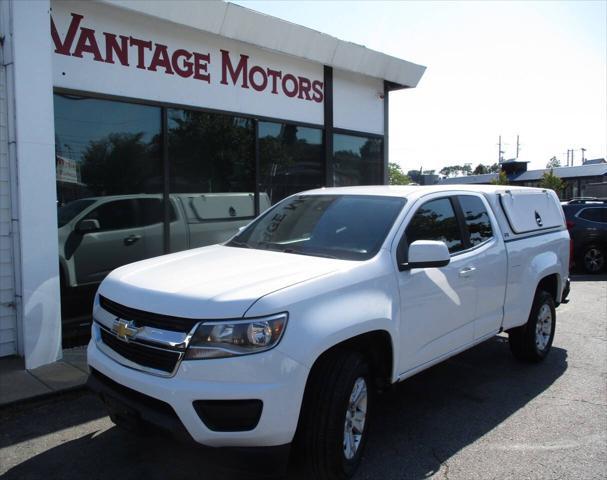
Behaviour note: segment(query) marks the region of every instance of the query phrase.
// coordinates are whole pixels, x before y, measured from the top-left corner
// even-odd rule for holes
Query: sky
[[[519,160],[530,162],[529,168],[544,168],[551,157],[556,156],[565,166],[568,149],[574,149],[574,165],[581,165],[583,147],[587,158],[607,157],[607,0],[585,1],[395,1],[236,1],[232,2],[428,67],[417,88],[390,93],[389,157],[406,171],[411,169],[438,170],[447,165],[492,164],[498,160],[498,136],[502,137],[503,158],[515,158],[517,134],[520,139]]]

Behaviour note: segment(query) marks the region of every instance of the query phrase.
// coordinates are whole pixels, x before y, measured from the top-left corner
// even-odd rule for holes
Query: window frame
[[[581,220],[602,225],[607,225],[607,222],[605,222],[594,220],[589,219],[581,216],[582,213],[587,210],[607,210],[607,206],[587,206],[585,207],[580,209],[574,216]]]
[[[325,101],[325,114],[323,123],[312,123],[231,111],[227,110],[214,109],[177,103],[157,101],[60,87],[53,87],[53,95],[73,96],[156,107],[160,107],[161,123],[161,156],[163,180],[164,229],[163,236],[164,254],[170,253],[170,226],[172,222],[169,217],[170,171],[170,164],[168,152],[168,109],[182,109],[212,114],[235,116],[252,120],[254,125],[254,169],[255,183],[254,188],[255,206],[254,219],[260,215],[260,157],[258,125],[260,121],[293,125],[322,130],[322,155],[321,162],[324,168],[323,187],[333,187],[334,158],[332,148],[334,134],[349,135],[359,137],[381,139],[382,143],[382,157],[380,177],[383,178],[382,185],[387,185],[386,175],[387,163],[386,157],[388,137],[386,128],[383,135],[374,133],[334,127],[332,119],[332,105],[329,101],[332,97],[332,80],[327,77],[327,70],[331,68],[325,66],[325,80],[327,84],[327,91]],[[331,112],[330,119],[327,115],[327,109]]]
[[[398,268],[402,264],[407,262],[408,258],[408,243],[406,233],[407,228],[419,209],[429,202],[446,198],[450,200],[457,219],[458,224],[464,247],[463,249],[449,254],[451,258],[472,252],[497,240],[496,231],[496,223],[491,210],[483,196],[472,192],[455,192],[447,193],[441,192],[426,198],[422,197],[415,203],[411,214],[408,213],[401,226],[402,230],[401,236],[397,244],[395,255]],[[493,233],[492,237],[476,245],[471,245],[469,232],[465,222],[465,217],[458,197],[461,195],[473,196],[480,199],[487,212]],[[416,204],[421,201],[418,205]]]

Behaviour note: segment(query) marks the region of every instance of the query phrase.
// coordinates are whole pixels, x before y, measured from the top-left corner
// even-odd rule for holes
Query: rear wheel
[[[370,407],[374,397],[368,364],[360,352],[336,351],[319,360],[312,372],[307,386],[296,440],[296,444],[303,455],[302,461],[308,478],[327,480],[348,479],[353,475],[359,465],[366,442]]]
[[[601,272],[604,269],[606,261],[606,256],[605,249],[598,245],[590,245],[584,248],[582,259],[582,263],[586,272],[593,274]]]
[[[538,362],[544,359],[550,351],[554,337],[556,322],[556,315],[554,299],[548,292],[540,290],[536,293],[529,318],[525,325],[515,328],[509,331],[509,342],[511,350],[515,357],[525,361]]]

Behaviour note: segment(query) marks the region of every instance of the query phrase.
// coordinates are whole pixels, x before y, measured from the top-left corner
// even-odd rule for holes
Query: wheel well
[[[367,360],[378,389],[382,389],[392,384],[393,355],[393,348],[390,334],[384,330],[378,330],[365,333],[348,339],[333,346],[321,354],[316,360],[310,371],[312,372],[316,368],[320,360],[326,356],[331,354],[337,350],[344,350],[357,351],[364,355]]]
[[[558,274],[552,274],[543,278],[538,284],[537,291],[543,290],[549,293],[553,298],[556,304],[560,304],[560,300],[558,297]]]

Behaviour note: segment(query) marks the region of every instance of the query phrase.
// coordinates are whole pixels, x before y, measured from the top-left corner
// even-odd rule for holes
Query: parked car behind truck
[[[506,330],[513,354],[522,361],[539,362],[549,354],[555,333],[556,313],[568,276],[569,237],[558,199],[552,191],[520,187],[454,186],[425,187],[359,187],[319,189],[295,195],[280,202],[225,243],[138,262],[115,270],[101,284],[94,303],[92,337],[88,347],[89,383],[104,398],[114,422],[134,429],[149,422],[207,446],[287,448],[293,443],[304,455],[307,478],[340,479],[352,477],[360,461],[375,407],[375,393]]]
[[[573,244],[573,257],[576,266],[588,273],[594,274],[601,273],[607,266],[607,199],[595,198],[581,198],[572,200],[562,205],[566,218],[567,225]]]
[[[74,287],[98,283],[112,270],[123,265],[164,254],[163,195],[145,194],[83,198],[67,204],[59,209],[58,215],[59,231],[59,260],[64,287]],[[170,226],[169,243],[171,252],[223,242],[255,217],[254,195],[249,193],[170,194],[169,210]],[[270,207],[268,196],[262,192],[260,196],[260,212]]]

